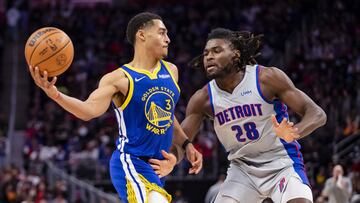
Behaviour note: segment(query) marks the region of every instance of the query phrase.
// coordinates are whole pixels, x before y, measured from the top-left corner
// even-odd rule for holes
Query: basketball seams
[[[63,47],[56,52],[51,55],[45,59],[39,62],[35,65],[33,66],[35,67],[46,61],[52,57],[57,54],[68,46],[71,42],[71,40],[69,40]]]
[[[30,56],[28,63],[31,64],[31,60],[34,53],[37,48],[41,43],[42,41],[48,38],[53,35],[59,33],[63,33],[60,31],[56,31],[53,33],[51,33],[43,38],[44,39],[39,39],[40,42],[35,46]]]
[[[73,56],[71,60],[70,60],[65,64],[61,67],[57,69],[50,72],[47,70],[49,77],[54,77],[51,75],[57,75],[61,74],[66,71],[69,67],[65,69],[62,67],[66,67],[67,65],[72,63],[73,59]],[[71,46],[71,43],[67,43],[62,49],[53,55],[53,56],[57,54],[61,51],[68,47],[70,44]],[[37,64],[37,66],[44,62],[46,62],[46,60],[43,60],[43,61]],[[71,42],[70,40],[69,42]],[[51,58],[50,56],[49,58]]]

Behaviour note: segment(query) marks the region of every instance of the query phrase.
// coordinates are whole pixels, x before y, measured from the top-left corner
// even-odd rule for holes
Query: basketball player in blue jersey
[[[176,162],[176,157],[169,152],[173,139],[173,132],[175,145],[174,154],[182,148],[186,151],[187,157],[192,164],[189,173],[198,173],[202,166],[202,155],[187,141],[187,137],[182,130],[174,115],[174,110],[180,94],[180,90],[177,84],[178,74],[176,66],[161,59],[167,56],[170,40],[167,34],[167,30],[160,16],[150,13],[140,13],[132,18],[128,24],[126,33],[128,40],[134,47],[134,57],[131,62],[114,71],[103,76],[100,81],[97,89],[92,92],[86,101],[82,101],[59,92],[55,85],[56,77],[49,81],[46,72],[40,74],[39,69],[30,67],[31,74],[37,85],[44,90],[47,95],[65,109],[79,118],[86,121],[101,115],[107,110],[110,104],[114,107],[119,129],[119,136],[116,142],[117,148],[114,152],[110,161],[110,173],[112,182],[120,197],[125,202],[136,203],[140,202],[157,203],[167,203],[171,201],[171,197],[163,188],[163,182],[160,178],[169,173],[155,172],[151,165],[155,168],[157,167],[166,168],[170,173]],[[165,162],[160,162],[163,158],[167,158]]]
[[[214,119],[214,128],[218,138],[227,151],[230,162],[226,178],[216,198],[215,203],[260,203],[269,196],[275,203],[308,203],[313,201],[311,189],[304,168],[302,156],[299,150],[300,146],[297,140],[305,137],[316,129],[325,124],[326,118],[325,112],[305,94],[301,90],[297,89],[287,75],[279,69],[274,67],[266,67],[256,64],[254,58],[258,55],[257,51],[260,45],[260,37],[247,32],[239,32],[218,28],[209,34],[203,54],[195,58],[189,65],[205,69],[207,76],[211,81],[204,87],[196,92],[191,98],[187,107],[185,120],[180,124],[191,140],[197,133],[204,118]],[[294,124],[288,120],[287,105],[301,117],[300,123]],[[163,170],[161,167],[155,170]]]

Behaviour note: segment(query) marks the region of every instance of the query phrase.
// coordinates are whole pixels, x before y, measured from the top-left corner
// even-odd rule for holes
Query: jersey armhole
[[[213,101],[213,96],[212,95],[210,81],[207,85],[207,89],[209,97],[211,108],[214,116],[215,118],[215,111]]]
[[[120,68],[121,72],[122,70],[123,72],[128,79],[129,81],[129,86],[127,94],[125,97],[125,99],[123,103],[120,107],[123,111],[126,108],[130,101],[133,95],[134,88],[134,84],[133,79],[129,73],[123,68]]]
[[[170,75],[173,81],[179,92],[180,93],[181,91],[179,86],[176,80],[175,79],[175,78],[167,62],[163,60],[160,60],[162,64],[163,62],[164,66]]]
[[[261,67],[259,67],[258,63],[256,66],[256,84],[258,92],[262,99],[266,102],[270,104],[273,104],[273,101],[268,100],[263,94],[261,90],[260,84],[260,80],[259,76],[260,78]]]

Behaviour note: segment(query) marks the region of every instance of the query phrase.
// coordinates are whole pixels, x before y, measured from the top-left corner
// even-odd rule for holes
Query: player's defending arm
[[[301,121],[295,125],[291,122],[286,122],[286,118],[279,124],[276,120],[274,115],[272,119],[274,123],[275,131],[278,136],[289,142],[302,138],[308,135],[315,130],[326,123],[326,115],[324,111],[308,96],[300,90],[295,87],[293,83],[290,79],[284,72],[277,68],[262,68],[260,76],[260,81],[265,95],[272,99],[278,98],[288,106],[301,117]]]
[[[186,117],[182,123],[181,124],[182,128],[191,141],[192,141],[198,132],[203,121],[206,116],[208,116],[212,117],[211,107],[210,104],[207,87],[206,86],[196,92],[190,99],[186,109]]]
[[[127,79],[122,71],[116,70],[110,73],[103,76],[100,81],[98,88],[93,91],[90,95],[86,101],[82,101],[73,97],[68,96],[58,91],[55,85],[56,81],[56,76],[49,83],[47,73],[46,71],[41,75],[38,68],[34,68],[30,67],[30,71],[33,78],[37,86],[39,86],[49,97],[55,101],[62,107],[69,112],[73,114],[77,117],[81,119],[86,121],[99,116],[103,114],[108,108],[110,104],[112,97],[115,93],[119,91],[123,93],[127,91],[128,85]]]

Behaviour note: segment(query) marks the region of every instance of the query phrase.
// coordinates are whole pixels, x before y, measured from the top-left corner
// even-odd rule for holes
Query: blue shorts
[[[112,155],[110,162],[110,174],[112,182],[120,197],[122,201],[132,203],[136,203],[140,202],[143,203],[147,202],[148,195],[150,191],[156,191],[164,195],[171,203],[171,196],[163,188],[164,184],[152,168],[150,164],[143,160],[138,157],[115,150]]]

